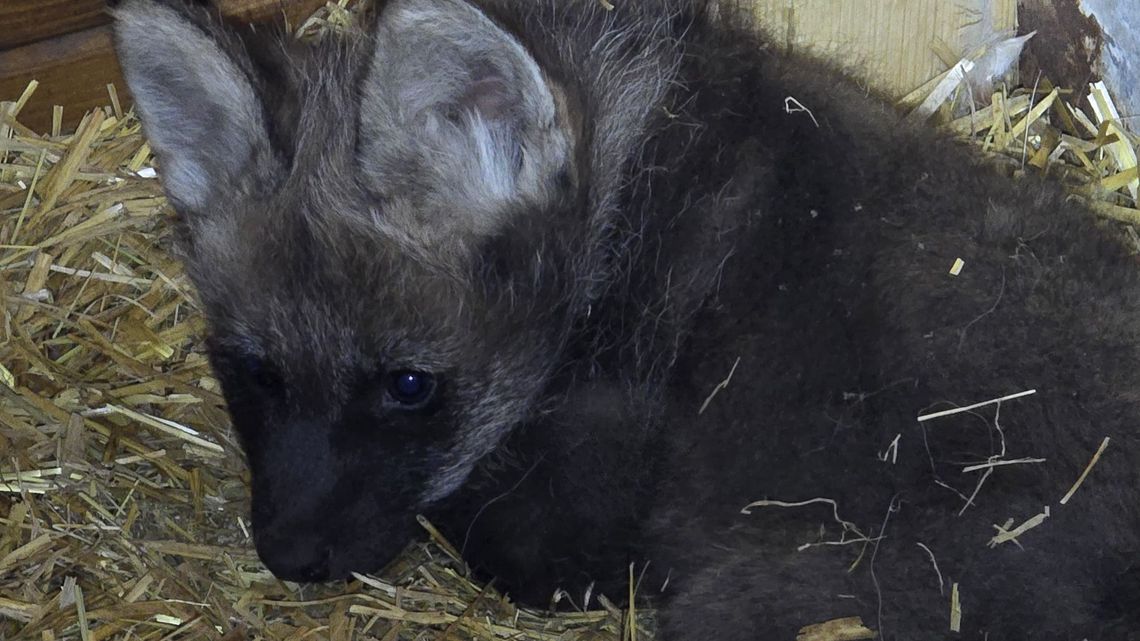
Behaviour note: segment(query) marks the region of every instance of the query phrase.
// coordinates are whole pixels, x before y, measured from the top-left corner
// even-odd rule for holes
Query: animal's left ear
[[[475,7],[461,0],[395,0],[380,13],[371,70],[365,80],[360,128],[363,138],[363,160],[366,170],[381,182],[407,171],[407,158],[417,157],[432,180],[477,192],[469,194],[475,203],[500,203],[534,195],[566,165],[570,143],[556,106],[555,92],[533,57],[518,40]]]

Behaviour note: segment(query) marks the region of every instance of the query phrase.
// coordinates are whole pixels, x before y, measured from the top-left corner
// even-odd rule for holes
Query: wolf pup
[[[660,637],[669,641],[791,639],[803,625],[856,615],[887,640],[1140,639],[1140,285],[1135,262],[1087,208],[1040,179],[1012,181],[949,139],[905,123],[885,102],[825,64],[777,50],[728,4],[689,0],[629,0],[608,11],[598,0],[391,0],[358,31],[309,45],[223,25],[212,12],[173,0],[124,0],[115,11],[118,51],[180,228],[180,252],[209,316],[209,352],[251,468],[254,540],[265,565],[283,580],[322,581],[382,567],[417,534],[417,513],[440,525],[476,568],[524,601],[546,603],[556,587],[620,594],[629,563],[648,564],[639,589],[660,607]],[[1106,438],[1108,447],[1071,492]]]

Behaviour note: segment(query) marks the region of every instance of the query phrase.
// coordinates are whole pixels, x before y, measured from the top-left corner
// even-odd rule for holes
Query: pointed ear
[[[123,71],[149,142],[161,161],[164,187],[174,204],[193,210],[201,208],[234,183],[259,155],[270,153],[262,106],[251,82],[249,58],[238,39],[204,12],[179,3],[150,0],[125,0],[112,11],[115,21],[116,48]]]
[[[378,19],[376,43],[371,68],[365,80],[361,119],[363,159],[367,172],[382,181],[399,179],[400,166],[407,167],[409,156],[440,185],[452,184],[451,191],[463,190],[465,199],[493,207],[512,200],[540,195],[552,176],[563,169],[569,156],[570,138],[561,120],[553,86],[522,43],[477,8],[462,0],[395,0],[383,9]]]

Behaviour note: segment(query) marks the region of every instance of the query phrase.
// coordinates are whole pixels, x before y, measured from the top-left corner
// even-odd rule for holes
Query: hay
[[[836,619],[822,623],[805,626],[797,635],[796,641],[857,641],[875,639],[876,633],[865,627],[860,619],[856,617],[846,618]]]
[[[1066,505],[1082,484],[1107,448],[1110,442],[1110,437],[1106,436],[1078,478],[1067,492],[1058,502],[1062,505]]]
[[[200,341],[204,327],[199,305],[179,264],[169,256],[170,216],[136,117],[122,108],[112,88],[107,108],[89,113],[73,133],[61,134],[59,112],[50,135],[40,135],[19,124],[19,111],[36,89],[35,82],[13,102],[0,104],[0,287],[5,300],[0,347],[0,638],[15,640],[192,639],[460,639],[607,640],[648,638],[653,629],[652,612],[619,609],[601,597],[599,610],[553,614],[519,609],[492,587],[475,585],[451,546],[431,528],[385,572],[332,585],[303,587],[278,581],[260,565],[253,550],[247,523],[246,473]],[[933,118],[1003,162],[1013,175],[1042,169],[1091,201],[1109,218],[1140,222],[1131,192],[1136,174],[1135,139],[1111,121],[1096,121],[1069,107],[1061,90],[996,92],[989,105],[954,120],[944,106]],[[352,24],[357,5],[339,0],[300,25],[297,35],[311,39]],[[869,639],[860,621],[847,620],[805,628],[804,639]],[[1104,92],[1096,97],[1099,113],[1113,113]]]

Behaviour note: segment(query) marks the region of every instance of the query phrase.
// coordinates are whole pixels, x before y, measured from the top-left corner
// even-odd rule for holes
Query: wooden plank
[[[50,38],[106,24],[110,19],[105,10],[106,0],[4,0],[0,6],[0,50],[4,50]]]
[[[127,101],[125,87],[113,49],[111,29],[108,25],[42,41],[0,53],[0,99],[7,100],[19,95],[30,80],[37,79],[41,84],[19,115],[20,122],[36,132],[47,132],[51,129],[52,105],[64,105],[63,131],[73,130],[86,111],[110,103],[105,85],[113,81],[116,85],[121,100]]]
[[[943,73],[995,32],[1016,29],[1018,0],[821,0],[751,0],[751,4],[764,27],[786,46],[796,47],[834,58],[843,66],[852,66],[875,87],[897,97],[902,97]]]
[[[63,131],[69,131],[75,127],[86,111],[111,103],[105,86],[112,82],[116,87],[122,104],[126,109],[132,103],[115,56],[110,25],[104,25],[28,44],[0,52],[0,100],[13,100],[20,95],[31,79],[39,80],[40,86],[20,114],[19,121],[36,132],[47,132],[51,128],[53,104],[64,106]],[[257,22],[276,21],[284,18],[291,27],[295,27],[306,17],[325,4],[325,0],[222,0],[217,4],[224,14],[238,22]],[[86,0],[64,0],[69,3]],[[12,0],[0,0],[1,4]]]

